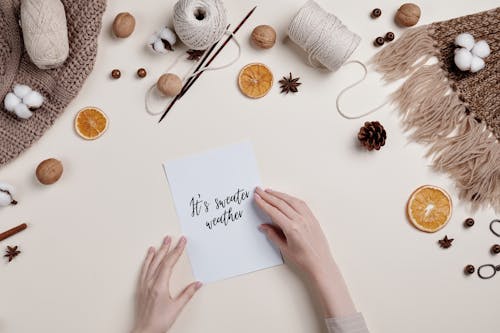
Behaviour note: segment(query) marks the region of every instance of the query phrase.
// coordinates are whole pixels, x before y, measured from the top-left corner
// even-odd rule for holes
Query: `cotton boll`
[[[172,45],[173,45],[176,43],[177,39],[176,34],[170,29],[166,27],[165,27],[161,29],[159,35],[160,38],[166,40]]]
[[[485,40],[480,40],[474,45],[471,51],[473,55],[484,59],[485,58],[490,55],[490,48],[488,44]]]
[[[152,46],[153,50],[159,53],[163,54],[167,53],[167,50],[164,45],[162,41],[160,40],[156,40],[153,44]]]
[[[148,41],[149,46],[156,52],[161,54],[165,54],[169,51],[173,51],[173,45],[177,42],[177,38],[174,32],[170,28],[164,27],[159,31],[152,35]]]
[[[477,72],[485,67],[485,63],[483,59],[479,57],[475,56],[473,56],[471,60],[470,72],[475,73]]]
[[[465,48],[470,51],[473,47],[475,42],[473,37],[471,34],[467,33],[462,33],[455,37],[455,45]]]
[[[15,191],[13,186],[9,184],[0,182],[0,193],[0,206],[5,207],[16,203],[13,197],[15,195]]]
[[[17,84],[18,85],[15,85],[13,90],[16,96],[22,99],[23,98],[30,92],[33,90],[29,87],[29,86]]]
[[[10,196],[6,193],[4,193],[0,191],[0,207],[5,207],[10,205],[12,201]]]
[[[23,99],[23,103],[27,105],[30,108],[38,108],[42,105],[44,100],[43,99],[42,95],[36,91],[32,91],[26,95]]]
[[[18,104],[14,109],[15,114],[20,118],[25,119],[29,119],[33,114],[26,105],[21,103],[22,104]]]
[[[9,92],[6,96],[4,100],[4,106],[6,110],[10,112],[14,112],[14,108],[19,104],[21,103],[21,99],[11,92]]]
[[[472,56],[471,52],[464,48],[460,48],[455,50],[455,52],[454,61],[457,67],[462,71],[467,71],[470,69],[472,60]]]

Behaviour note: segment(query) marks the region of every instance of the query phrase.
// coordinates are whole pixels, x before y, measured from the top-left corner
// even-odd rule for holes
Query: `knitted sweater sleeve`
[[[326,321],[326,325],[329,333],[369,333],[369,332],[362,314],[361,313],[357,313],[351,316],[343,317],[328,318],[324,321]]]

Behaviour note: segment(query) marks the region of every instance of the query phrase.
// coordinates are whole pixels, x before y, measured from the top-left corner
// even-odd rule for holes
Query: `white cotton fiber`
[[[465,48],[470,51],[473,47],[475,42],[474,39],[474,38],[471,34],[467,33],[460,33],[455,39],[455,45]]]
[[[473,73],[477,72],[485,67],[485,63],[483,59],[479,57],[475,56],[473,56],[471,61],[470,70]]]
[[[471,51],[473,55],[474,55],[481,58],[485,58],[490,55],[490,48],[488,44],[485,40],[481,40],[477,42],[476,42]]]
[[[17,97],[21,98],[21,99],[25,97],[28,93],[32,91],[32,89],[28,86],[26,85],[16,84],[13,89],[13,91]]]
[[[10,92],[6,95],[6,96],[4,100],[4,106],[6,110],[10,112],[14,112],[14,108],[19,104],[21,103],[21,99],[17,97],[14,93]]]
[[[18,104],[14,109],[15,114],[20,118],[25,119],[29,119],[33,114],[28,108],[26,105],[21,103],[22,104]]]
[[[455,50],[455,52],[454,61],[457,67],[462,71],[466,71],[470,69],[472,60],[472,54],[467,49],[463,48],[460,48]]]
[[[43,103],[43,98],[41,94],[36,91],[31,91],[22,99],[23,103],[27,105],[30,108],[39,108]]]

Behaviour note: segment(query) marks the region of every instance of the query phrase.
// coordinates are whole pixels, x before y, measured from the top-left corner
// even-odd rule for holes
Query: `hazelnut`
[[[177,75],[170,73],[166,73],[168,74],[164,74],[158,79],[157,83],[157,87],[160,92],[164,95],[168,97],[172,97],[177,95],[181,92],[182,88],[182,81]]]
[[[396,23],[402,26],[408,27],[413,26],[418,23],[419,19],[421,15],[421,11],[419,6],[413,3],[404,3],[398,10],[396,14],[395,19]]]
[[[123,13],[119,13],[115,18],[112,26],[113,32],[117,38],[125,38],[130,36],[133,32],[135,28],[135,18],[130,13],[124,12]]]
[[[41,162],[38,166],[36,170],[36,176],[38,180],[41,184],[48,185],[54,184],[56,182],[60,179],[63,173],[63,167],[62,163],[58,160],[53,158],[51,158]]]
[[[266,25],[260,25],[255,27],[251,35],[251,39],[255,46],[264,49],[268,49],[273,47],[276,41],[276,32],[272,26]]]

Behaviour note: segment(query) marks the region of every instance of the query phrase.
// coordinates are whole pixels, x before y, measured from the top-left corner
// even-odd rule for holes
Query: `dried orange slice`
[[[410,222],[419,230],[427,232],[435,232],[443,228],[448,222],[452,213],[452,202],[448,193],[439,187],[427,185],[421,187],[414,191],[409,199],[407,207],[407,212]]]
[[[101,136],[106,130],[108,126],[108,120],[106,116],[100,109],[93,107],[86,107],[79,111],[75,119],[75,129],[78,134],[83,138],[87,140],[94,140]]]
[[[260,63],[252,63],[247,65],[241,70],[239,74],[238,81],[239,87],[242,93],[248,97],[253,98],[260,98],[264,96],[268,93],[272,86],[273,82],[273,75],[269,68],[265,65]]]

